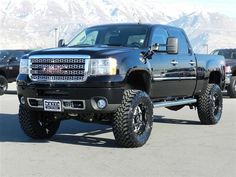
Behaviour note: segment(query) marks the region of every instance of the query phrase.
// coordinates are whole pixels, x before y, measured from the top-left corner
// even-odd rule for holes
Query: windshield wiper
[[[76,44],[78,45],[67,46],[70,47],[90,47],[95,45],[87,44]]]
[[[108,46],[112,46],[125,47],[121,44],[104,44],[103,45]]]

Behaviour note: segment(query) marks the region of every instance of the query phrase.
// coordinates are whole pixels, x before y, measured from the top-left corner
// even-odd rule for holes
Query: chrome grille
[[[86,55],[35,55],[30,57],[30,71],[29,76],[32,81],[36,81],[55,82],[82,82],[86,80],[87,79],[89,62],[90,56]]]

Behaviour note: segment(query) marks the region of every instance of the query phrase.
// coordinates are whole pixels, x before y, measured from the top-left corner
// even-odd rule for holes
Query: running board
[[[177,106],[182,105],[186,105],[194,103],[198,102],[197,101],[197,99],[189,98],[187,99],[183,99],[176,101],[170,101],[158,102],[154,103],[156,102],[153,103],[154,108],[165,107]]]

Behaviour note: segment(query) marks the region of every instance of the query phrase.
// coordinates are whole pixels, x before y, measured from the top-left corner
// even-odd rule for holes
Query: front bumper
[[[66,87],[62,87],[55,85],[52,87],[47,87],[36,85],[31,85],[26,86],[17,84],[17,88],[19,100],[23,97],[25,101],[25,105],[30,109],[35,110],[44,111],[44,107],[43,104],[44,100],[59,100],[62,104],[62,108],[61,112],[68,113],[114,113],[121,103],[123,95],[124,88],[120,87],[116,88],[94,88]],[[107,106],[103,109],[99,109],[96,103],[100,99],[106,100]],[[79,104],[83,104],[82,106],[80,105],[79,108],[75,108],[63,106],[63,103],[68,103],[75,102]]]
[[[225,81],[226,86],[229,85],[230,85],[230,81],[231,81],[232,74],[228,74],[230,73],[226,74]]]

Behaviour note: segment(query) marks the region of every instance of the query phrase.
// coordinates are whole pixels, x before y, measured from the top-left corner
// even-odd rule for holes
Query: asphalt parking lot
[[[146,145],[140,148],[133,149],[129,149],[117,147],[112,133],[112,129],[108,126],[83,123],[71,120],[62,122],[61,126],[57,134],[49,141],[35,141],[25,136],[19,126],[17,114],[18,112],[18,100],[12,83],[10,92],[0,97],[0,177],[61,177],[111,177],[115,176],[130,177],[153,177],[159,176],[163,177],[167,176],[184,177],[209,177],[230,177],[236,176],[236,99],[224,98],[224,106],[222,118],[219,124],[213,126],[201,125],[198,119],[197,111],[186,108],[176,112],[170,111],[166,109],[155,109],[155,117],[152,134]]]

